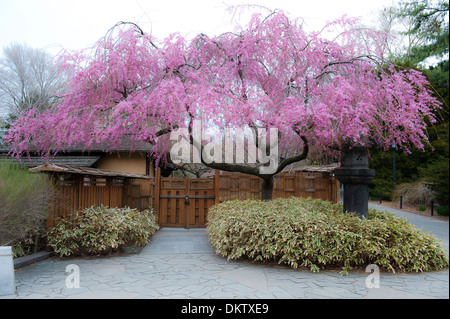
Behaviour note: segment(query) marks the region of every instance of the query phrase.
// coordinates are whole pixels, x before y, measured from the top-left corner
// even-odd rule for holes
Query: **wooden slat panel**
[[[154,177],[147,180],[139,179],[122,179],[105,177],[99,178],[84,176],[75,176],[58,188],[61,196],[53,201],[53,205],[49,209],[48,227],[53,226],[58,216],[69,216],[75,211],[94,205],[103,205],[111,207],[122,207],[127,206],[141,210],[153,207],[160,226],[185,227],[206,227],[208,209],[216,203],[232,199],[256,199],[260,198],[262,180],[255,176],[231,173],[221,174],[217,170],[214,178],[195,179],[181,178],[162,178],[158,169]],[[339,201],[339,182],[328,173],[318,172],[296,172],[279,174],[274,179],[274,197],[283,198],[298,196],[318,198],[335,202]],[[189,199],[190,206],[185,206],[185,196],[195,196]],[[164,198],[175,195],[180,198]],[[187,224],[187,216],[189,216],[189,224]]]
[[[207,199],[198,199],[198,207],[197,218],[195,224],[200,225],[204,224],[205,217],[206,213],[205,210],[207,210],[207,208],[206,204]],[[204,191],[202,195],[206,195],[209,193],[206,191]]]

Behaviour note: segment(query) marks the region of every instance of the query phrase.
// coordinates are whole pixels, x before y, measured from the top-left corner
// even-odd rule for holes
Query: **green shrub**
[[[51,229],[48,235],[48,243],[54,249],[55,253],[61,256],[70,256],[100,254],[107,254],[124,246],[142,246],[148,243],[150,236],[159,228],[152,210],[138,211],[137,209],[123,208],[110,208],[103,206],[92,206],[79,213],[78,212],[71,218],[60,218],[57,222],[56,226]]]
[[[437,206],[436,209],[437,213],[442,216],[449,216],[449,206],[445,205],[446,206]]]
[[[214,206],[209,210],[207,230],[212,244],[219,255],[232,259],[249,259],[254,261],[271,262],[288,265],[294,268],[302,266],[308,267],[313,271],[329,267],[341,267],[345,270],[355,267],[373,264],[390,271],[427,271],[440,269],[448,266],[448,259],[439,242],[432,236],[422,233],[406,221],[386,212],[381,212],[374,210],[369,210],[369,219],[362,220],[353,214],[342,214],[342,205],[319,200],[299,198],[265,201],[248,200],[242,201],[228,201]]]
[[[434,192],[435,198],[441,205],[449,205],[449,161],[448,157],[437,156],[436,160],[429,164],[427,168],[423,170],[425,178],[428,188]]]
[[[392,181],[384,179],[374,179],[371,186],[369,190],[371,199],[374,200],[379,200],[380,192],[383,200],[390,201],[392,200],[393,192],[395,185]]]

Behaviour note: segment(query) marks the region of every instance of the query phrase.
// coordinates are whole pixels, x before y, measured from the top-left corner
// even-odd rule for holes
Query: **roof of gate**
[[[45,164],[34,168],[28,169],[32,172],[54,172],[75,174],[96,176],[113,177],[119,177],[141,179],[148,179],[151,178],[147,175],[145,175],[130,173],[114,171],[87,167],[82,167],[66,165],[49,164]]]
[[[331,172],[340,167],[340,165],[338,164],[332,164],[330,165],[318,165],[300,166],[295,168],[289,171],[294,172]]]
[[[21,165],[29,167],[34,167],[46,164],[62,165],[66,166],[70,166],[89,167],[94,165],[101,157],[100,155],[94,156],[57,156],[46,158],[39,156],[25,156],[18,158],[0,155],[0,159],[8,160]]]

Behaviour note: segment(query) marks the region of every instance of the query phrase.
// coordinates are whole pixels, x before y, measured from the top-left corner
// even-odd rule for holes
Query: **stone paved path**
[[[154,235],[151,241],[139,254],[104,258],[76,259],[61,259],[54,257],[23,268],[15,273],[17,285],[17,299],[28,298],[109,298],[133,299],[150,298],[206,298],[262,298],[266,299],[295,298],[351,298],[355,299],[370,298],[406,299],[413,298],[449,298],[449,271],[443,271],[421,274],[400,274],[380,273],[380,288],[367,288],[365,283],[370,273],[360,272],[350,272],[348,276],[342,276],[337,272],[326,272],[312,273],[308,271],[294,270],[280,266],[253,264],[226,260],[216,255],[209,244],[205,230],[190,230],[163,228]],[[75,272],[66,272],[66,267],[71,265],[79,270],[79,288],[69,288],[77,281],[73,279]]]

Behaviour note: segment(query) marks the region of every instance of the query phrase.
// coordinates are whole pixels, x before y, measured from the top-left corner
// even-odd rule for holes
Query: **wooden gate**
[[[200,228],[206,227],[208,210],[213,205],[226,200],[237,199],[260,199],[261,180],[257,177],[241,174],[222,174],[217,170],[215,176],[211,178],[203,178],[191,179],[187,177],[183,178],[161,177],[159,168],[155,173],[155,177],[147,180],[132,180],[128,182],[124,198],[127,205],[134,208],[144,209],[149,206],[153,207],[160,226],[165,227]],[[287,198],[294,196],[318,198],[335,202],[339,201],[339,195],[335,196],[336,190],[340,190],[336,179],[330,179],[329,172],[311,172],[297,172],[293,174],[282,174],[275,176],[273,198]]]
[[[206,227],[208,209],[218,201],[218,197],[215,192],[217,188],[215,186],[216,178],[195,179],[183,178],[166,178],[157,176],[156,179],[160,179],[160,189],[156,192],[160,194],[154,204],[157,209],[158,218],[160,226],[165,227],[171,227],[198,228]]]

